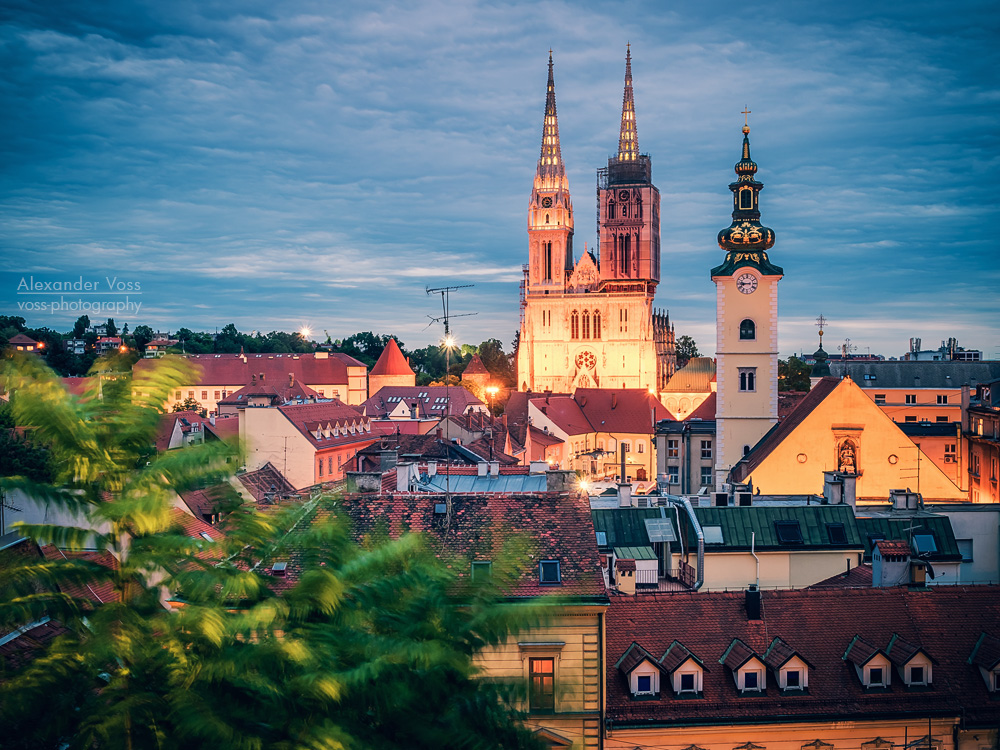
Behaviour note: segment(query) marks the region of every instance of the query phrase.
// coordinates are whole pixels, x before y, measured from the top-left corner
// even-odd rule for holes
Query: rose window
[[[596,365],[597,360],[595,355],[589,351],[583,351],[577,355],[575,360],[576,366],[580,369],[593,369]]]

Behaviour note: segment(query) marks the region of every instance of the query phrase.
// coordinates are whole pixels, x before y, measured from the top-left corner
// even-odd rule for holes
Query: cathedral
[[[547,90],[541,149],[528,208],[529,259],[521,286],[521,313],[519,345],[517,355],[519,389],[571,393],[578,388],[640,388],[659,394],[672,374],[676,363],[674,333],[667,314],[653,309],[654,295],[660,276],[660,195],[653,182],[650,157],[639,152],[631,71],[631,56],[627,51],[620,135],[617,154],[598,173],[598,211],[599,243],[596,255],[586,249],[578,260],[573,252],[574,212],[560,145],[551,52],[549,57]]]

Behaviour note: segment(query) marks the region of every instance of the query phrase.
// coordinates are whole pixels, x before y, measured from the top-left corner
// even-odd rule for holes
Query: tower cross
[[[745,108],[741,113],[745,115],[745,126],[748,126],[748,116],[751,112],[748,108],[747,104],[746,106],[745,104]]]

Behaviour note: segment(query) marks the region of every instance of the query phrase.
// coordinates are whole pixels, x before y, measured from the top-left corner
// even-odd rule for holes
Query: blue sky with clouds
[[[472,283],[453,297],[453,312],[479,312],[454,322],[460,340],[476,343],[493,335],[509,343],[518,324],[518,283],[526,252],[526,208],[540,143],[548,48],[553,48],[562,145],[576,207],[578,252],[595,242],[595,172],[617,146],[625,44],[632,43],[639,146],[650,155],[662,198],[663,274],[656,305],[669,309],[679,334],[691,334],[706,352],[714,350],[714,290],[707,271],[722,258],[715,234],[729,223],[731,170],[739,155],[743,107],[751,107],[752,153],[760,167],[762,219],[778,236],[770,257],[787,272],[780,286],[781,353],[815,349],[815,316],[828,317],[828,340],[898,357],[912,335],[933,346],[949,335],[1000,358],[1000,265],[996,248],[997,202],[991,195],[1000,163],[1000,15],[995,2],[821,3],[374,2],[262,1],[87,2],[6,0],[0,21],[0,314],[24,314],[31,324],[67,329],[79,312],[21,312],[18,306],[59,297],[16,294],[20,280],[92,279],[105,291],[108,277],[141,284],[139,314],[117,314],[117,321],[210,330],[234,321],[241,330],[294,329],[306,323],[337,338],[361,329],[397,333],[408,346],[425,345],[441,335],[426,317],[439,309],[424,287]],[[66,299],[123,301],[125,297],[83,293]]]

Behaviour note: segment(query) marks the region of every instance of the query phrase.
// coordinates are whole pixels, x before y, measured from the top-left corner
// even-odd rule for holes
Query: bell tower
[[[729,185],[734,197],[732,224],[718,234],[719,247],[726,252],[724,262],[710,271],[717,290],[717,420],[716,485],[720,486],[727,481],[730,469],[777,423],[778,283],[783,275],[783,269],[771,263],[766,252],[775,242],[774,231],[760,224],[759,193],[763,185],[754,178],[758,168],[750,157],[749,126],[745,119],[741,159],[735,166],[737,180]]]
[[[541,149],[528,208],[529,259],[527,280],[528,292],[563,291],[573,267],[573,241],[574,224],[572,204],[561,151],[555,97],[552,52],[549,53],[547,91]]]
[[[651,162],[649,156],[639,153],[631,65],[630,46],[627,50],[620,134],[617,155],[608,160],[608,166],[598,171],[598,198],[600,242],[600,272],[605,288],[620,288],[636,291],[645,286],[651,296],[660,278],[660,194],[651,179]],[[636,282],[621,286],[617,281]]]

